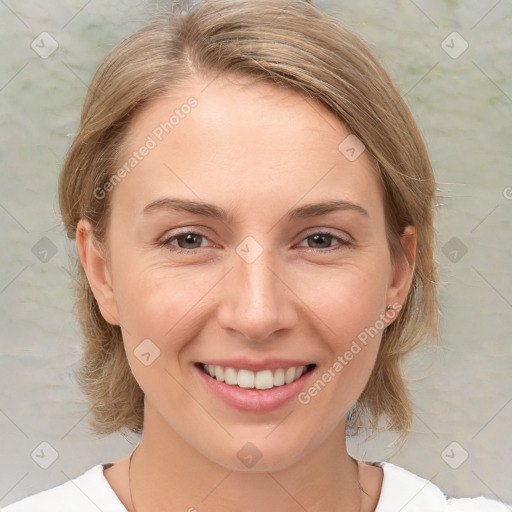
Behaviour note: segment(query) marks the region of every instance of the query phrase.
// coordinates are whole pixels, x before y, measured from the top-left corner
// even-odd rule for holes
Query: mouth
[[[298,380],[305,374],[313,371],[316,366],[314,363],[306,365],[267,369],[259,371],[253,371],[242,368],[238,369],[230,367],[208,364],[199,362],[194,364],[205,374],[219,382],[226,384],[235,388],[258,390],[269,390],[277,387],[286,386]]]

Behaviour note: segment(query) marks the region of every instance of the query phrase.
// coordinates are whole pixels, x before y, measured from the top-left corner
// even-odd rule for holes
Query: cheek
[[[306,306],[310,317],[316,316],[323,326],[323,330],[331,341],[332,347],[339,351],[344,351],[347,344],[367,328],[373,326],[383,312],[383,305],[387,289],[386,271],[368,260],[367,265],[362,262],[357,264],[349,263],[339,268],[326,270],[320,269],[304,272],[296,276],[294,280],[294,290]]]
[[[121,284],[116,288],[116,301],[118,305],[120,318],[130,335],[147,337],[159,342],[165,338],[169,338],[193,305],[194,293],[190,281],[178,277],[161,279],[154,273],[141,271],[140,268],[129,275],[125,275]]]
[[[384,312],[382,306],[386,291],[385,273],[380,271],[375,264],[373,272],[370,267],[347,266],[327,276],[310,276],[305,280],[297,279],[297,284],[302,282],[306,285],[300,289],[301,297],[308,305],[312,319],[311,311],[316,313],[320,321],[316,322],[322,334],[316,335],[325,342],[326,357],[322,362],[321,372],[313,388],[305,391],[304,403],[309,399],[324,403],[332,411],[347,411],[363,390],[371,374],[378,352],[382,336]]]
[[[161,261],[153,261],[149,258],[130,256],[127,252],[127,257],[117,268],[115,291],[120,320],[123,327],[123,337],[127,352],[132,352],[145,340],[149,339],[158,349],[160,358],[158,363],[172,371],[187,354],[188,341],[199,336],[209,302],[208,292],[219,279],[216,275],[199,270],[173,268]]]
[[[123,326],[123,340],[129,364],[133,374],[148,400],[154,404],[177,403],[181,411],[188,411],[191,405],[189,396],[180,384],[183,379],[181,360],[188,360],[188,342],[200,334],[201,325],[197,320],[197,315],[201,308],[199,301],[204,292],[189,280],[174,274],[171,279],[169,271],[165,279],[162,272],[139,265],[136,271],[118,275],[119,280],[116,294],[121,322]],[[191,416],[198,412],[190,411]]]

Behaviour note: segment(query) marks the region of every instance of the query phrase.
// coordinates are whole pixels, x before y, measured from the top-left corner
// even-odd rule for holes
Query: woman
[[[137,449],[119,462],[99,464],[74,480],[6,507],[5,511],[127,511],[194,510],[375,511],[509,510],[506,505],[486,498],[450,499],[435,485],[391,463],[356,460],[347,453],[346,436],[365,426],[375,428],[382,420],[404,440],[411,423],[411,406],[400,368],[405,355],[423,339],[437,339],[437,273],[433,258],[435,178],[421,137],[406,105],[375,56],[355,35],[305,1],[265,0],[211,0],[184,14],[178,9],[140,29],[107,57],[93,80],[85,102],[80,128],[63,166],[59,187],[60,207],[69,238],[75,238],[79,256],[79,308],[86,344],[80,382],[94,411],[94,428],[99,435],[126,430],[142,434]]]

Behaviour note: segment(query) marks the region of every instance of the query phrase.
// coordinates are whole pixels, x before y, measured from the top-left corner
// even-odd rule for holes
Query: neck
[[[227,468],[206,457],[192,447],[160,417],[147,407],[142,438],[131,460],[131,490],[133,501],[132,508],[139,512],[147,510],[180,510],[192,512],[206,508],[211,512],[244,510],[248,512],[265,512],[276,509],[285,512],[336,510],[346,512],[357,512],[361,510],[362,492],[359,483],[357,462],[347,454],[343,424],[333,431],[323,443],[285,468],[243,471]]]

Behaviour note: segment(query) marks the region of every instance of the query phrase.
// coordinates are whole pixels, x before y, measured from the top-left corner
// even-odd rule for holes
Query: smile
[[[247,369],[237,369],[230,367],[226,367],[215,365],[201,364],[199,365],[205,373],[220,382],[233,386],[245,389],[250,389],[265,390],[289,384],[299,379],[305,373],[312,370],[317,365],[313,364],[302,366],[294,366],[286,368],[269,369],[255,372]]]

